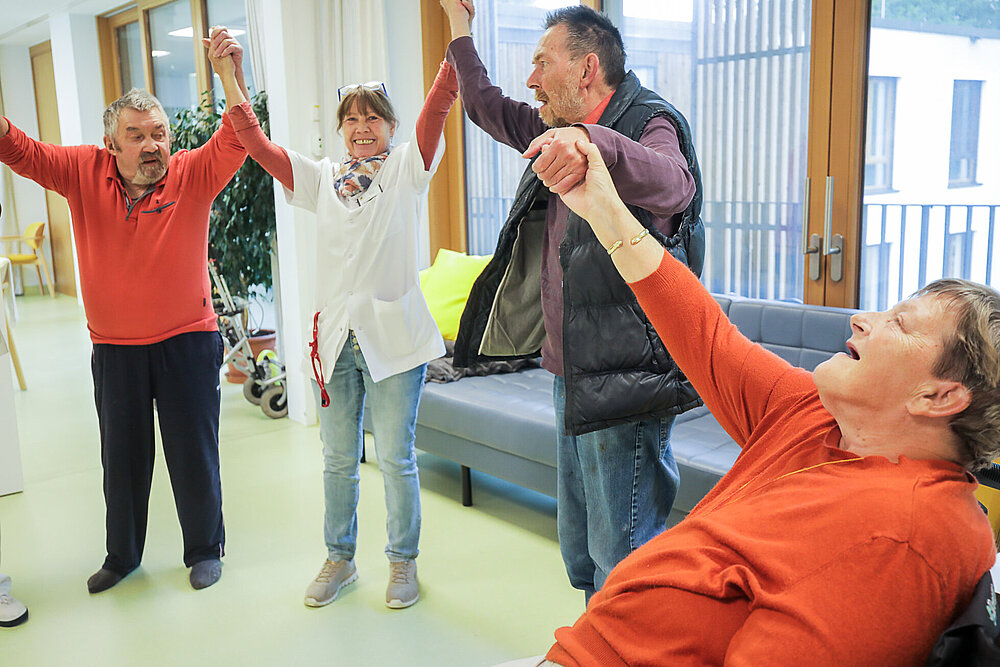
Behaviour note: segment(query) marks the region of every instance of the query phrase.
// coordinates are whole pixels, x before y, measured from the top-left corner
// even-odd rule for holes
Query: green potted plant
[[[252,288],[259,286],[266,290],[272,286],[271,258],[275,231],[275,215],[271,176],[255,161],[248,158],[230,182],[215,199],[210,216],[209,243],[208,254],[233,295],[246,301]],[[172,124],[172,150],[192,149],[204,144],[221,124],[222,106],[213,102],[210,93],[203,93],[202,101],[196,109],[181,110]],[[270,134],[266,92],[261,91],[251,99],[251,104],[265,134]],[[255,356],[261,349],[274,348],[274,330],[250,331],[251,343]],[[243,382],[245,378],[231,373],[236,369],[231,369],[227,377],[232,382]]]

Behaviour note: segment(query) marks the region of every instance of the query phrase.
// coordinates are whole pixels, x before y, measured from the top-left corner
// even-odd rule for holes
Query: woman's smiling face
[[[363,111],[359,110],[355,102],[344,118],[341,128],[348,153],[354,158],[366,158],[385,152],[388,148],[395,126],[371,110]]]

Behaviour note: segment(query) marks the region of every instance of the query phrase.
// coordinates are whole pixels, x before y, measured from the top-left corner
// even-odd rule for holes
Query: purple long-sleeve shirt
[[[695,184],[680,149],[675,129],[669,120],[658,117],[649,121],[637,143],[612,129],[595,124],[582,124],[603,156],[619,194],[626,203],[638,206],[652,213],[652,224],[669,237],[679,226],[681,215],[695,193]],[[533,106],[504,96],[499,87],[493,85],[470,37],[459,37],[449,44],[446,60],[456,69],[463,107],[471,120],[496,140],[523,153],[533,139],[548,129]],[[550,194],[546,213],[541,272],[541,301],[546,338],[542,346],[542,367],[558,375],[563,375],[563,307],[562,272],[559,260],[559,245],[566,232],[569,210],[557,195]]]

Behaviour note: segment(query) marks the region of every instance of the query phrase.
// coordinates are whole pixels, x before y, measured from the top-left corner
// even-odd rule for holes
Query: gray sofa
[[[533,369],[509,374],[466,378],[447,384],[428,383],[421,400],[416,436],[417,449],[458,462],[462,467],[464,505],[472,504],[470,469],[481,471],[554,497],[556,493],[556,430],[552,398],[552,375],[543,369]],[[845,342],[850,336],[850,310],[714,295],[717,302],[744,334],[794,364],[810,370],[837,351],[846,351]],[[687,513],[730,468],[740,450],[704,406],[678,416],[671,437],[673,452],[681,474],[681,484],[674,508]]]

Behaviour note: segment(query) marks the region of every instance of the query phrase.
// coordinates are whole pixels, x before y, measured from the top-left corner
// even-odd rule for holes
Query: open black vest
[[[570,212],[565,235],[560,244],[560,262],[563,272],[563,362],[566,386],[565,429],[576,435],[623,423],[677,414],[701,404],[697,394],[670,357],[653,328],[586,221]],[[455,348],[455,365],[462,366],[485,359],[538,356],[540,348],[541,322],[539,249],[532,253],[524,248],[541,241],[540,231],[550,194],[528,165],[521,179],[512,208],[501,231],[494,256],[475,283],[462,316]],[[637,142],[651,118],[666,117],[674,125],[681,149],[696,185],[693,198],[682,214],[678,230],[669,238],[650,225],[651,213],[629,205],[630,211],[668,251],[700,276],[704,255],[704,229],[700,216],[703,196],[700,172],[687,120],[671,105],[639,83],[638,78],[630,71],[615,92],[598,122]],[[511,326],[493,321],[499,317],[495,302],[504,302],[506,293],[517,294],[525,304],[512,310],[523,321]],[[511,348],[491,355],[489,341],[498,338],[485,332],[496,325]],[[532,293],[538,305],[523,299]],[[503,316],[510,319],[511,309]]]

